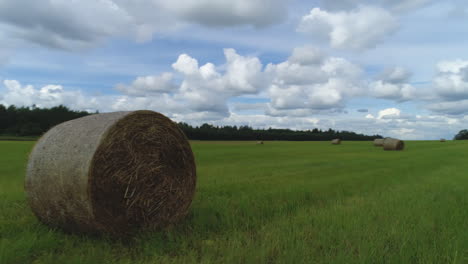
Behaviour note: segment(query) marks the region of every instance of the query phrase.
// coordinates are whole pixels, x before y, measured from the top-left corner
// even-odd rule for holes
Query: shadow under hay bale
[[[195,192],[196,182],[196,168],[193,153],[186,137],[176,124],[162,114],[150,111],[104,113],[88,116],[63,123],[54,127],[39,139],[30,155],[25,182],[25,188],[29,205],[39,220],[53,227],[58,227],[71,232],[102,233],[118,236],[124,236],[140,229],[159,229],[177,222],[187,214]]]
[[[332,143],[330,144],[337,145],[341,144],[341,139],[334,139],[330,142]]]
[[[386,150],[403,150],[404,148],[404,141],[397,139],[391,138],[387,138],[384,140],[383,149]]]
[[[384,143],[384,139],[375,139],[373,142],[374,146],[381,147],[382,147]]]

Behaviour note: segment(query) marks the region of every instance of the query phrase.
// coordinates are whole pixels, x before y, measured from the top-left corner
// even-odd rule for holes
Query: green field
[[[386,152],[368,142],[345,142],[341,145],[331,145],[327,142],[268,142],[264,145],[257,145],[253,142],[191,142],[197,161],[198,181],[197,192],[188,218],[170,230],[141,234],[131,241],[113,241],[108,239],[65,234],[47,227],[38,222],[26,204],[23,188],[24,172],[28,154],[34,142],[20,142],[0,141],[0,263],[313,263],[468,263],[468,141],[450,141],[443,143],[433,141],[407,142],[403,152]]]

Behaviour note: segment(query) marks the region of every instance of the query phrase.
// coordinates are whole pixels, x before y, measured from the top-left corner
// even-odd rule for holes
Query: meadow
[[[28,154],[35,142],[29,141],[0,141],[0,263],[264,263],[468,263],[468,164],[467,159],[468,141],[408,141],[404,151],[384,151],[368,142],[345,142],[341,145],[332,145],[328,142],[267,142],[263,145],[257,145],[253,142],[191,142],[196,157],[198,177],[197,192],[188,217],[177,225],[162,231],[141,233],[129,241],[116,241],[109,238],[72,235],[51,229],[37,221],[26,203],[23,188],[24,175]]]

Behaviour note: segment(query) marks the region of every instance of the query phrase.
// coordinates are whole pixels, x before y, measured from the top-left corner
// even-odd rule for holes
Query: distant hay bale
[[[404,143],[402,140],[391,138],[387,138],[384,140],[383,149],[386,150],[403,150],[404,148]]]
[[[119,236],[130,234],[141,229],[159,229],[175,223],[187,214],[195,192],[196,180],[196,169],[193,153],[186,137],[176,124],[162,114],[150,111],[135,111],[133,112],[117,112],[92,115],[62,123],[54,127],[41,137],[30,154],[25,183],[25,188],[29,205],[39,220],[53,227],[59,227],[69,232],[103,233]]]
[[[446,142],[446,139],[442,138],[441,137],[440,142]]]
[[[384,139],[378,138],[379,139],[374,139],[374,143],[373,141],[374,146],[382,147],[384,143]]]
[[[333,139],[331,142],[332,144],[337,145],[341,144],[341,139]]]
[[[257,141],[256,144],[261,145],[265,144],[264,143],[263,141]]]

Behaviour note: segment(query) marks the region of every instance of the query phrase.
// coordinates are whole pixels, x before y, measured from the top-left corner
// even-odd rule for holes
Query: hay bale
[[[332,144],[337,145],[341,144],[341,139],[333,139],[331,142]]]
[[[259,145],[263,145],[265,143],[262,141],[257,141],[257,143],[255,144]]]
[[[91,233],[105,233],[119,236],[126,235],[143,228],[159,229],[175,223],[187,214],[194,195],[196,183],[196,170],[193,153],[186,137],[176,124],[162,114],[150,111],[136,111],[134,112],[118,112],[92,115],[62,123],[54,127],[41,137],[30,154],[26,177],[25,186],[28,202],[32,210],[41,221],[53,227],[59,227],[67,231]]]
[[[446,142],[446,139],[442,138],[441,137],[440,142]]]
[[[373,141],[374,146],[382,147],[384,143],[384,139],[378,138],[379,139],[374,139],[374,143]]]
[[[403,150],[404,148],[404,143],[402,140],[391,138],[387,138],[384,140],[383,149],[386,150]]]

